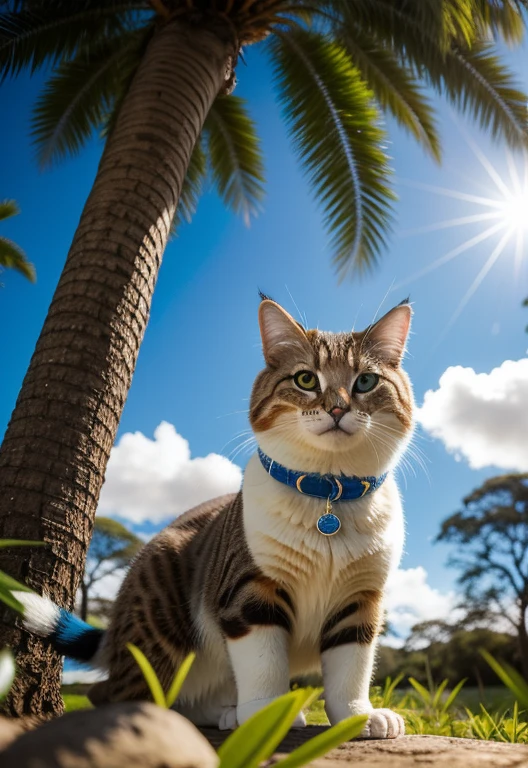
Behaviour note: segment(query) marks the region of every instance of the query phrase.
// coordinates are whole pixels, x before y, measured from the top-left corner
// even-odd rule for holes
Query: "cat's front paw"
[[[275,700],[276,696],[271,698],[259,699],[240,704],[236,707],[236,720],[238,725],[240,725],[247,721],[251,716]],[[302,728],[306,726],[306,720],[302,711],[296,717],[290,728]],[[232,725],[232,714],[229,720],[229,725],[224,724],[219,726],[222,729],[234,728],[237,725]]]
[[[389,709],[373,709],[369,714],[369,719],[359,737],[362,739],[393,739],[404,735],[405,731],[405,726],[403,718],[398,714]]]

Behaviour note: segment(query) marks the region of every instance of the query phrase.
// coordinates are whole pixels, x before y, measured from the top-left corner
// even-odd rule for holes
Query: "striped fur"
[[[410,384],[400,365],[410,320],[410,307],[397,307],[363,333],[334,334],[305,330],[278,305],[267,299],[261,304],[260,321],[266,367],[256,378],[250,405],[250,419],[260,447],[277,461],[294,469],[322,473],[372,475],[390,472],[385,484],[372,495],[339,505],[341,532],[330,539],[320,535],[314,526],[325,505],[271,479],[254,455],[248,463],[241,492],[211,500],[182,515],[144,547],[123,582],[97,659],[108,669],[108,679],[93,686],[89,697],[96,704],[148,697],[144,678],[125,646],[129,641],[140,647],[150,660],[166,690],[178,665],[191,650],[198,655],[182,690],[178,708],[198,724],[231,727],[288,689],[289,677],[323,669],[327,710],[332,723],[357,712],[371,712],[365,736],[392,737],[402,732],[402,720],[387,710],[373,711],[367,697],[376,640],[382,622],[384,585],[391,568],[398,564],[403,544],[403,517],[398,491],[390,471],[403,451],[411,433],[413,401]],[[316,391],[304,391],[295,384],[295,374],[303,369],[315,373],[318,384]],[[380,382],[368,393],[357,392],[356,380],[364,373],[377,373]]]

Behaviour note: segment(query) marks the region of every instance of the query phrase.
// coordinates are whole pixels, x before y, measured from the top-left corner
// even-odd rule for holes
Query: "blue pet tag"
[[[317,524],[317,528],[320,533],[326,536],[331,536],[335,534],[340,530],[341,526],[341,522],[339,518],[332,513],[325,513],[318,519]]]

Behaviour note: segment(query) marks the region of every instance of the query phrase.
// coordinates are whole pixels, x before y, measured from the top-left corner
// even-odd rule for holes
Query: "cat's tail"
[[[100,650],[105,631],[101,629],[95,628],[52,602],[49,598],[40,596],[32,592],[17,590],[13,590],[12,595],[23,607],[22,619],[23,625],[28,631],[49,639],[56,651],[63,655],[78,661],[98,666],[97,655]]]

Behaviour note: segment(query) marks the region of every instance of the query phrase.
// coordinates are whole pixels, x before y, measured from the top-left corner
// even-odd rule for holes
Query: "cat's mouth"
[[[345,429],[337,423],[335,423],[330,427],[319,434],[320,436],[330,434],[340,434],[344,435],[349,436],[353,433]]]

